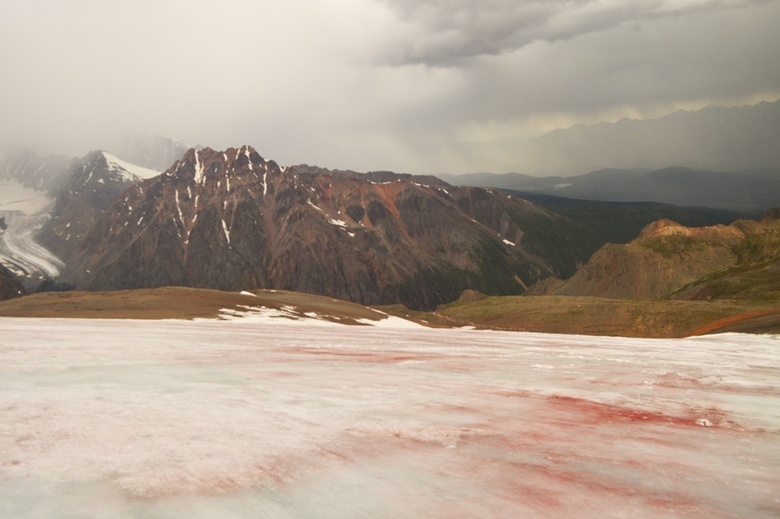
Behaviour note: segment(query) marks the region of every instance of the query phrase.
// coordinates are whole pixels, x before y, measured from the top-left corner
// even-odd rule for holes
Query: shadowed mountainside
[[[0,265],[0,300],[5,300],[19,297],[23,295],[25,291],[22,285],[16,277],[7,269],[4,266]]]
[[[575,222],[525,200],[498,191],[475,188],[454,188],[431,177],[427,185],[415,177],[384,172],[359,175],[302,166],[281,169],[274,161],[266,161],[250,146],[223,151],[191,150],[165,173],[129,188],[100,218],[80,245],[64,258],[68,266],[62,278],[86,290],[110,290],[174,285],[232,290],[274,288],[322,294],[367,304],[402,303],[415,308],[429,308],[454,299],[465,289],[472,288],[491,294],[518,294],[543,277],[570,275],[589,256],[595,238]],[[544,229],[544,236],[535,236],[536,229]]]
[[[481,174],[442,177],[455,185],[469,185],[500,188],[520,192],[521,196],[548,195],[589,201],[634,202],[652,202],[682,206],[697,206],[760,214],[769,208],[780,205],[780,171],[776,168],[723,172],[693,169],[684,167],[671,167],[658,170],[622,169],[604,169],[570,177],[536,177],[514,174],[499,175]]]
[[[474,300],[464,300],[441,306],[433,312],[415,312],[399,306],[382,307],[383,311],[429,325],[450,327],[471,326],[476,328],[514,331],[612,336],[664,338],[727,332],[760,333],[780,333],[780,307],[775,300],[761,303],[745,301],[675,301],[613,299],[598,297],[556,296],[495,296]]]
[[[600,238],[599,247],[607,243],[627,243],[635,239],[645,226],[662,219],[668,219],[690,227],[703,227],[721,224],[728,225],[740,219],[753,218],[760,215],[703,207],[678,206],[653,202],[614,202],[576,199],[526,192],[508,191],[515,195],[528,200],[569,218],[588,228]]]

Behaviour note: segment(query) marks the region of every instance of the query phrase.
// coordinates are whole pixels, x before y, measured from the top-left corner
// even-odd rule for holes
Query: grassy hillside
[[[779,301],[780,295],[780,220],[768,217],[760,221],[740,220],[729,226],[687,227],[668,220],[662,220],[647,226],[636,239],[625,245],[606,244],[576,274],[548,293],[559,295],[651,299],[736,299],[748,301]]]
[[[605,243],[627,243],[634,239],[646,225],[661,219],[669,219],[686,226],[696,227],[709,226],[720,224],[727,225],[739,219],[755,217],[759,215],[702,207],[688,207],[650,202],[607,202],[573,199],[527,192],[510,191],[514,194],[565,216],[587,228],[600,239],[599,247]]]
[[[695,334],[728,331],[767,333],[780,333],[780,304],[773,302],[754,303],[743,301],[666,301],[620,300],[586,297],[538,296],[502,296],[482,297],[477,294],[465,300],[442,306],[431,312],[415,312],[400,305],[380,307],[381,311],[355,304],[326,297],[293,292],[260,290],[253,295],[190,288],[168,287],[167,288],[105,292],[42,293],[0,302],[0,316],[15,317],[146,319],[184,319],[205,318],[218,319],[232,313],[246,311],[247,307],[261,307],[284,310],[286,319],[307,319],[316,314],[320,319],[343,324],[364,324],[365,320],[378,321],[386,317],[383,312],[412,320],[431,327],[472,327],[497,330],[643,337],[681,337]]]
[[[218,318],[226,313],[247,311],[247,307],[264,307],[270,309],[284,309],[290,318],[306,318],[306,314],[314,314],[325,320],[347,324],[358,324],[358,319],[381,320],[385,315],[364,306],[323,296],[284,291],[258,290],[253,294],[178,287],[167,287],[158,289],[148,289],[102,292],[71,292],[41,293],[0,302],[0,316],[11,317],[36,317],[110,319],[173,319]]]
[[[411,312],[400,306],[382,308],[390,313],[435,326],[472,326],[478,328],[517,331],[636,337],[677,337],[725,331],[734,331],[764,333],[780,333],[780,304],[773,303],[629,300],[588,297],[545,296],[494,296],[475,301],[464,301],[441,306],[434,312]]]

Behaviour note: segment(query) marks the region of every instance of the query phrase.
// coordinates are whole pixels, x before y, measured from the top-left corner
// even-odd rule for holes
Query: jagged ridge
[[[516,223],[529,215],[554,220],[561,217],[526,201],[497,191],[417,183],[413,177],[386,173],[371,175],[342,173],[301,166],[286,169],[261,157],[253,148],[247,146],[220,151],[191,149],[164,174],[131,187],[98,221],[82,245],[72,255],[65,277],[85,288],[99,290],[177,285],[226,289],[276,288],[323,294],[368,304],[401,302],[411,307],[428,308],[456,298],[466,287],[492,294],[520,293],[539,278],[558,273],[548,261],[524,245],[524,230]]]

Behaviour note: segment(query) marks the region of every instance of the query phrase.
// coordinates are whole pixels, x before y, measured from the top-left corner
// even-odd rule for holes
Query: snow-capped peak
[[[104,157],[108,166],[108,171],[116,172],[124,176],[130,180],[144,180],[158,176],[160,172],[132,164],[122,160],[108,152],[102,151]]]

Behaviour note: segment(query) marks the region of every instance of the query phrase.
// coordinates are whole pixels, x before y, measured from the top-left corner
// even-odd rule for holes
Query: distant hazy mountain
[[[42,156],[26,145],[14,144],[0,145],[0,180],[14,181],[27,188],[48,193],[52,193],[56,191],[65,179],[70,158],[63,155],[50,155]]]
[[[498,175],[490,174],[478,174],[458,176],[442,176],[445,180],[462,185],[496,187],[537,194],[542,194],[586,200],[625,202],[654,202],[687,206],[703,206],[737,211],[761,213],[772,207],[780,205],[780,168],[731,172],[718,172],[698,170],[680,167],[674,167],[650,171],[638,169],[623,170],[615,169],[605,169],[570,177],[534,177],[517,174]]]
[[[109,150],[114,155],[130,163],[161,172],[167,170],[173,163],[182,158],[189,148],[201,149],[201,146],[186,143],[182,141],[156,135],[136,134],[134,135],[127,135],[120,139],[118,143]]]
[[[649,224],[658,220],[670,219],[685,226],[702,227],[720,224],[728,225],[739,219],[754,218],[754,214],[730,211],[716,208],[679,206],[654,202],[620,202],[581,200],[534,193],[508,191],[521,197],[569,218],[590,229],[599,237],[599,247],[606,243],[627,243],[635,239],[642,229]]]
[[[516,150],[517,172],[537,176],[561,175],[568,176],[606,168],[655,170],[675,166],[679,166],[702,170],[729,171],[756,169],[777,169],[780,165],[780,100],[750,106],[734,107],[711,106],[695,111],[678,111],[664,117],[647,120],[623,119],[614,123],[582,124],[566,129],[557,130],[518,145]],[[446,176],[445,180],[457,184],[474,182]]]

